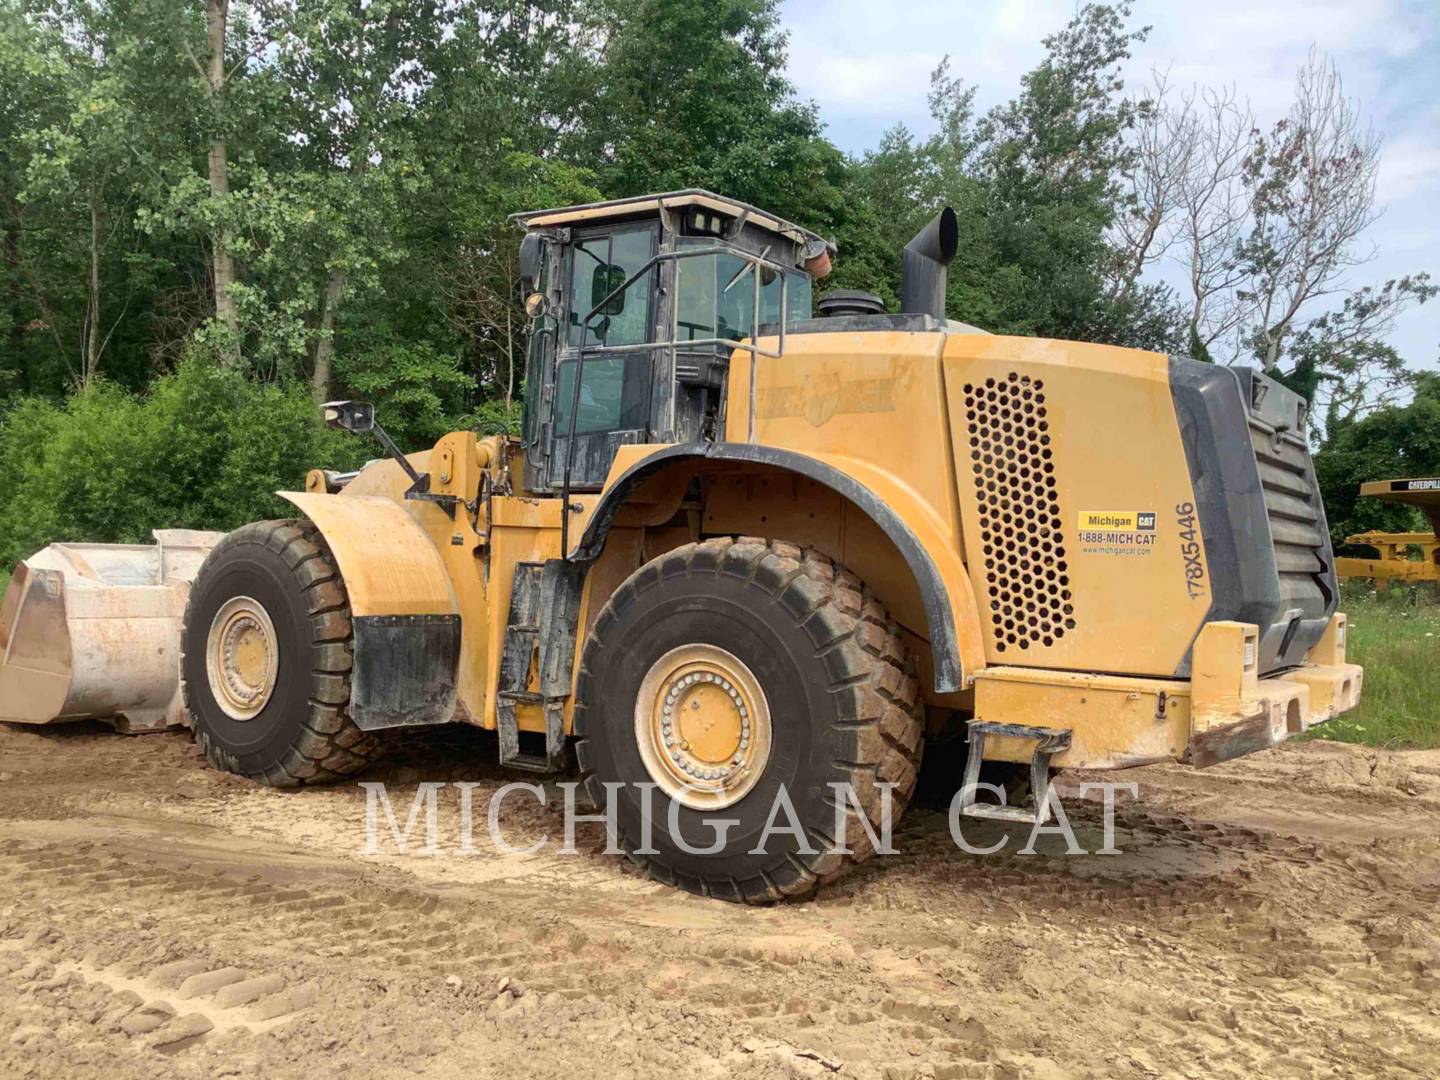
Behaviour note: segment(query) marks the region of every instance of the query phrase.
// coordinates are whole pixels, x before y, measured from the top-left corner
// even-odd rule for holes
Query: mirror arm
[[[401,467],[407,474],[415,485],[423,485],[428,487],[428,475],[422,476],[413,466],[408,459],[378,421],[373,424],[373,433],[387,452]]]

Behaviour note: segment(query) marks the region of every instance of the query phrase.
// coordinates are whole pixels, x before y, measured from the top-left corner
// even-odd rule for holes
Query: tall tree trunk
[[[17,200],[7,194],[3,198],[5,221],[3,249],[7,280],[7,291],[10,311],[7,337],[10,362],[14,364],[18,375],[23,376],[25,389],[29,393],[33,388],[29,363],[22,362],[27,356],[25,348],[25,316],[24,293],[21,281],[21,257],[19,208]]]
[[[100,245],[101,241],[101,224],[99,199],[92,179],[89,190],[90,228],[90,260],[88,280],[88,290],[89,294],[85,332],[85,356],[82,377],[82,386],[89,386],[97,374],[99,366],[101,343]]]
[[[505,403],[507,412],[511,405],[513,397],[515,366],[515,338],[513,322],[513,307],[510,303],[505,305],[506,333],[507,381],[506,380]]]
[[[227,143],[223,133],[221,109],[226,80],[225,57],[229,0],[206,0],[208,58],[205,73],[215,130],[208,152],[208,179],[212,196],[223,201],[229,195]],[[230,287],[237,280],[233,258],[227,247],[221,226],[216,229],[212,237],[212,270],[217,321],[229,332],[225,355],[233,363],[240,363],[238,308]]]
[[[337,310],[346,285],[347,277],[344,271],[332,270],[324,285],[318,335],[315,344],[312,380],[312,392],[318,402],[329,401],[334,352],[334,332]]]
[[[311,383],[314,396],[318,402],[330,401],[333,364],[335,353],[334,333],[338,310],[348,283],[348,274],[344,269],[334,268],[328,272],[322,292],[318,334],[314,345]],[[360,183],[368,168],[368,140],[357,135],[351,154],[350,176],[356,185]]]

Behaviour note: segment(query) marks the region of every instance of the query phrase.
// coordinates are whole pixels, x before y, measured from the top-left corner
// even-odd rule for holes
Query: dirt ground
[[[912,811],[896,835],[899,850],[805,904],[755,909],[694,898],[640,879],[621,858],[604,856],[598,827],[580,833],[580,856],[557,855],[562,815],[524,794],[506,802],[501,819],[513,846],[554,837],[535,855],[502,855],[491,847],[479,813],[473,854],[459,853],[457,790],[439,792],[441,855],[362,854],[366,796],[355,786],[290,793],[265,790],[204,767],[184,734],[124,738],[90,726],[46,732],[0,727],[0,1076],[168,1078],[226,1076],[573,1077],[1328,1077],[1440,1075],[1440,752],[1395,754],[1324,743],[1294,746],[1200,773],[1164,767],[1133,771],[1142,799],[1119,807],[1118,855],[1064,856],[1058,838],[1025,857],[1021,827],[966,823],[972,844],[1015,833],[1004,853],[976,858],[954,848],[943,812]],[[473,780],[476,808],[503,782],[484,734],[460,730],[410,739],[381,771],[403,819],[418,780]],[[1100,807],[1068,799],[1082,846],[1099,847]]]

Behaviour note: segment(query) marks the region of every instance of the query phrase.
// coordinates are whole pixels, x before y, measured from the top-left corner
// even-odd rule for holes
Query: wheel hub
[[[274,625],[265,608],[257,601],[246,595],[228,600],[215,614],[207,639],[206,669],[213,698],[222,710],[233,719],[246,721],[259,714],[269,702],[275,688],[279,658]]]
[[[653,780],[670,798],[697,809],[715,809],[733,804],[753,788],[763,770],[771,746],[771,717],[762,687],[747,666],[730,652],[713,645],[693,644],[671,650],[654,663],[640,686],[635,713],[637,741],[645,764]]]

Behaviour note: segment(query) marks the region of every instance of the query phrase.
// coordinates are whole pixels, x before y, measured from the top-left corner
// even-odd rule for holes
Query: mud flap
[[[356,726],[366,731],[449,723],[457,705],[457,675],[461,643],[461,617],[454,614],[400,616],[354,616],[354,654],[350,711]]]

